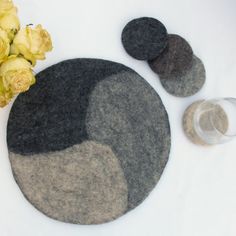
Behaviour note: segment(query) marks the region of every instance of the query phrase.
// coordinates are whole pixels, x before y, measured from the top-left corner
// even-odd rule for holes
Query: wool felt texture
[[[199,127],[204,131],[210,132],[214,131],[212,124],[214,124],[215,128],[220,132],[223,134],[227,131],[229,124],[227,115],[223,109],[223,108],[218,105],[214,105],[210,103],[209,103],[204,106],[204,109],[206,109],[209,111],[202,114],[198,122]],[[205,146],[210,145],[204,141],[198,134],[195,128],[194,121],[194,117],[197,109],[199,109],[199,105],[205,100],[201,100],[195,102],[188,107],[185,111],[183,117],[183,128],[186,135],[189,139],[189,140],[195,144]]]
[[[127,24],[123,30],[122,35],[122,42],[125,49],[128,54],[133,57],[139,60],[150,60],[155,58],[160,55],[167,45],[168,39],[167,35],[167,31],[165,27],[161,22],[156,19],[147,17],[141,17],[143,18],[138,18],[131,21]]]
[[[40,176],[43,176],[43,172],[49,171],[45,176],[55,176],[44,180],[47,188],[53,188],[52,184],[58,172],[57,168],[63,170],[63,164],[58,160],[56,169],[46,167],[47,155],[52,162],[61,152],[65,159],[65,166],[71,166],[69,174],[60,176],[61,184],[55,184],[55,191],[61,193],[60,186],[76,186],[74,192],[67,192],[57,198],[55,192],[47,191],[41,203],[46,199],[56,203],[63,197],[66,206],[70,206],[65,214],[57,207],[53,211],[45,206],[40,206],[31,201],[36,207],[47,215],[66,222],[85,224],[96,224],[110,221],[129,211],[137,206],[148,196],[159,180],[168,160],[171,142],[168,115],[159,96],[145,80],[133,70],[123,65],[113,62],[96,59],[75,59],[59,63],[41,72],[37,77],[37,84],[29,91],[19,96],[13,105],[8,122],[8,137],[7,137],[11,160],[16,160],[13,170],[16,179],[23,193],[27,196],[22,186],[27,186],[33,176],[38,179],[37,174],[31,174],[42,164]],[[109,168],[118,169],[105,164],[103,169],[98,169],[100,176],[110,176],[110,178],[119,179],[116,190],[109,185],[109,190],[104,186],[103,194],[110,191],[113,199],[121,199],[113,208],[108,208],[110,196],[102,198],[106,203],[89,198],[89,194],[80,195],[79,189],[84,189],[85,184],[92,192],[94,187],[93,181],[82,183],[79,179],[85,179],[91,162],[85,167],[82,177],[78,177],[75,161],[76,155],[82,162],[85,154],[78,150],[87,142],[92,142],[110,148],[109,157],[118,161],[125,179],[121,178],[121,171],[112,172]],[[25,167],[23,159],[27,159],[27,165],[34,166],[32,173],[22,177]],[[83,200],[85,206],[91,203],[91,211],[80,211]],[[76,147],[78,152],[72,154],[71,163],[68,149]],[[92,144],[88,156],[98,155],[93,149],[97,146]],[[102,185],[104,178],[98,178],[96,187]],[[75,203],[76,195],[81,196],[79,204]],[[42,158],[46,161],[39,165],[37,160]],[[31,197],[38,194],[36,188]],[[43,194],[38,190],[39,197]],[[127,185],[127,193],[124,189]]]
[[[193,61],[193,52],[191,47],[187,41],[185,39],[178,35],[173,34],[169,34],[168,37],[168,45],[159,57],[149,61],[149,64],[152,70],[159,75],[163,75],[163,77],[174,76],[179,76],[183,75],[192,67]]]
[[[60,221],[78,224],[97,224],[106,222],[116,218],[123,214],[127,210],[128,194],[128,190],[126,181],[123,171],[117,158],[109,147],[90,141],[60,151],[41,154],[37,154],[30,156],[25,156],[18,154],[10,153],[10,159],[15,177],[20,187],[27,198],[37,208],[49,216]]]
[[[184,75],[178,75],[180,76],[174,75],[159,75],[161,83],[165,90],[172,95],[179,97],[184,97],[191,96],[197,93],[203,86],[205,82],[206,76],[205,68],[202,62],[198,57],[194,56],[193,59],[193,63],[191,69],[187,71]]]
[[[169,124],[168,124],[165,110],[156,92],[145,85],[142,78],[138,75],[129,72],[119,73],[119,76],[114,75],[98,83],[90,97],[90,104],[88,109],[86,122],[87,130],[90,139],[106,144],[112,147],[114,152],[119,159],[128,183],[129,193],[128,209],[132,209],[141,203],[147,196],[151,189],[153,189],[159,179],[166,164],[169,153],[170,140],[169,131]],[[138,176],[142,176],[140,179]]]

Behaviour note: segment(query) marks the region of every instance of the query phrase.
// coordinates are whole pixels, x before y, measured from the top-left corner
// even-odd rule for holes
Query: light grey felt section
[[[110,146],[117,157],[120,161],[123,170],[128,184],[128,211],[140,204],[146,198],[157,183],[165,167],[168,160],[171,140],[170,137],[170,130],[168,116],[160,98],[156,92],[136,73],[124,72],[107,78],[97,84],[90,96],[89,105],[87,112],[86,123],[86,127],[89,138]]]
[[[180,97],[184,97],[191,96],[197,93],[203,86],[205,82],[206,76],[206,74],[204,66],[202,62],[198,57],[194,56],[193,59],[193,64],[190,70],[189,70],[183,75],[177,76],[173,75],[173,76],[168,75],[170,76],[159,75],[162,86],[164,87],[167,92],[175,96]]]
[[[38,209],[47,215],[55,219],[65,222],[80,224],[98,224],[113,220],[122,215],[127,209],[128,194],[127,183],[123,171],[117,158],[109,147],[95,142],[89,141],[69,148],[62,151],[28,156],[24,156],[10,152],[9,154],[13,172],[16,180],[27,199]]]

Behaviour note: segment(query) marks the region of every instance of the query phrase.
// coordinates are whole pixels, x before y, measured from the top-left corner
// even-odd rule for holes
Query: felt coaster
[[[218,105],[214,105],[210,103],[204,106],[205,111],[206,109],[209,111],[202,113],[202,114],[198,124],[199,127],[207,132],[212,132],[212,122],[219,131],[223,134],[227,131],[228,127],[228,119],[227,115],[223,109],[223,108]],[[194,117],[195,113],[199,106],[205,100],[201,100],[195,102],[188,107],[185,111],[183,117],[183,128],[186,135],[194,144],[206,146],[211,144],[206,143],[198,134],[195,129],[194,124]],[[209,117],[213,117],[210,120]]]
[[[18,96],[11,110],[8,123],[8,133],[7,137],[10,159],[14,176],[21,190],[28,200],[38,209],[45,214],[60,221],[81,224],[99,224],[114,220],[137,206],[148,196],[159,180],[168,160],[171,140],[168,116],[164,106],[159,96],[144,79],[128,67],[114,62],[96,59],[75,59],[62,62],[48,68],[37,75],[37,84],[27,92]]]
[[[147,17],[141,17],[143,18],[138,18],[131,21],[127,24],[123,30],[122,35],[122,42],[125,49],[129,55],[139,60],[150,60],[155,58],[160,55],[162,51],[166,48],[168,39],[167,35],[167,31],[165,27],[161,22],[156,19]]]
[[[189,140],[195,144],[200,145],[206,146],[208,144],[200,138],[196,132],[194,126],[194,114],[199,104],[200,104],[204,101],[202,100],[200,101],[195,102],[188,107],[185,111],[183,117],[183,128],[186,136]]]
[[[191,68],[193,60],[193,52],[191,47],[189,44],[185,39],[178,35],[173,34],[169,34],[168,37],[168,45],[161,55],[153,60],[149,61],[149,64],[152,70],[159,75],[162,75],[166,77],[169,76],[179,76],[184,74]]]
[[[193,59],[193,63],[191,68],[183,75],[159,75],[162,86],[164,87],[167,92],[175,96],[180,97],[184,97],[191,96],[197,93],[203,86],[205,82],[206,76],[205,68],[202,62],[198,57],[194,56]]]

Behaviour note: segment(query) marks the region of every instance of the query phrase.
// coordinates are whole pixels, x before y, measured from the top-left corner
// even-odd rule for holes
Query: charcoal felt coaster
[[[203,86],[205,82],[206,76],[205,68],[202,62],[198,57],[194,56],[193,59],[193,63],[191,68],[183,75],[159,75],[162,86],[164,87],[167,92],[175,96],[180,97],[184,97],[191,96],[197,93]]]
[[[38,209],[50,217],[65,222],[80,224],[98,224],[111,221],[124,214],[137,206],[148,196],[159,180],[168,160],[171,140],[168,116],[164,106],[159,96],[144,79],[131,69],[125,66],[114,62],[96,59],[75,59],[62,62],[46,69],[37,75],[37,84],[29,91],[18,96],[11,110],[8,123],[8,134],[7,138],[11,163],[14,176],[21,190],[28,200]]]
[[[131,21],[127,24],[123,30],[122,35],[122,42],[125,49],[129,55],[139,60],[150,60],[155,58],[160,55],[167,45],[168,38],[167,37],[167,31],[165,27],[161,22],[156,19],[148,17],[141,17],[143,18],[138,18]]]
[[[185,39],[178,35],[173,34],[169,34],[168,37],[168,45],[166,48],[159,57],[149,61],[149,64],[152,70],[159,75],[162,75],[166,77],[172,75],[179,76],[184,74],[192,67],[193,59],[193,52],[191,47],[187,41]]]

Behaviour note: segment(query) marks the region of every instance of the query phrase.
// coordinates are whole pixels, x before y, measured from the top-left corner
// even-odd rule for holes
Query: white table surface
[[[159,183],[144,203],[128,214],[111,223],[95,226],[83,226],[67,224],[55,221],[47,217],[34,208],[23,196],[13,178],[8,158],[6,140],[6,127],[10,106],[0,110],[0,236],[7,236],[76,236],[80,235],[87,236],[236,236],[236,140],[226,144],[209,148],[199,147],[192,144],[185,138],[181,125],[181,117],[186,106],[197,99],[229,96],[236,97],[236,0],[92,0],[14,0],[18,6],[23,25],[31,23],[40,23],[48,29],[52,36],[54,44],[54,51],[48,55],[47,60],[37,64],[36,72],[64,59],[79,57],[103,58],[119,62],[131,67],[139,73],[151,84],[161,97],[169,113],[172,135],[172,146],[169,162]],[[179,34],[187,39],[191,44],[196,55],[200,57],[205,64],[207,75],[207,81],[204,88],[197,95],[187,98],[177,98],[167,94],[161,86],[157,76],[151,71],[146,63],[138,61],[128,56],[123,49],[120,39],[122,29],[129,20],[142,16],[151,16],[159,19],[165,24],[169,32]]]

